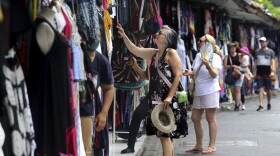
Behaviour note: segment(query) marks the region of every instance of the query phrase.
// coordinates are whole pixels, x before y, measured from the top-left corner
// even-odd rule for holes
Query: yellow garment
[[[0,1],[0,21],[1,23],[4,19],[4,15],[2,10],[1,1],[1,0]]]
[[[38,1],[37,0],[33,0],[33,13],[32,18],[34,22],[37,17],[37,9]]]
[[[110,33],[110,28],[112,24],[112,20],[108,11],[106,10],[102,11],[104,12],[104,25],[105,31],[107,38],[108,43],[110,43],[110,36],[111,38]]]

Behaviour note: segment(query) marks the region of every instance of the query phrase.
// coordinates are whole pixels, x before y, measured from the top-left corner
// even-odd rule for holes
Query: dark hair
[[[168,26],[169,25],[164,25],[163,24],[162,29],[166,29],[167,31],[166,37],[167,43],[167,48],[170,48],[177,49],[178,37],[178,35],[176,31]]]

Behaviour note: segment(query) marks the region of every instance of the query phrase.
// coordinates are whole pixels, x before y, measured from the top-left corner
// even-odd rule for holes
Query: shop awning
[[[244,22],[253,23],[263,24],[268,26],[272,29],[280,29],[280,20],[272,16],[259,4],[250,0],[189,0],[189,2],[208,6],[213,9],[224,10],[229,18],[240,20]]]

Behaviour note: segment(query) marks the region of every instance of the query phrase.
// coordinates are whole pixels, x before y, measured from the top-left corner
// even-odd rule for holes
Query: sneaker
[[[247,109],[246,108],[244,104],[242,104],[242,108],[241,106],[242,110],[243,110]]]
[[[128,147],[120,152],[122,153],[120,154],[133,153],[135,152],[134,149],[132,149]]]
[[[260,105],[256,111],[263,111],[265,109],[261,106]]]
[[[271,104],[267,104],[267,110],[271,110]]]

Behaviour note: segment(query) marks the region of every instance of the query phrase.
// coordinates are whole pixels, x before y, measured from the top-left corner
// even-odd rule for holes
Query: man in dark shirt
[[[265,37],[261,37],[259,40],[259,41],[261,45],[261,49],[258,49],[256,52],[255,56],[254,71],[254,75],[256,79],[257,85],[258,90],[259,88],[259,99],[260,105],[257,110],[257,111],[261,111],[264,109],[263,106],[263,97],[264,89],[266,89],[267,97],[267,110],[270,110],[271,108],[270,100],[271,98],[271,89],[272,85],[271,78],[275,73],[275,62],[274,57],[275,59],[275,54],[273,50],[268,48],[267,45],[268,45],[267,40]]]
[[[92,138],[93,124],[92,126],[94,116],[95,116],[94,122],[94,126],[96,131],[101,131],[106,126],[106,122],[109,108],[110,108],[113,99],[114,93],[114,84],[113,86],[114,81],[111,66],[108,60],[105,56],[100,53],[96,51],[97,46],[95,45],[91,47],[87,47],[83,45],[82,46],[84,52],[84,56],[85,70],[88,78],[90,78],[92,83],[91,88],[94,95],[91,101],[86,103],[82,103],[80,109],[81,123],[83,140],[85,148],[86,154],[88,156],[90,156],[92,148]],[[102,103],[98,90],[100,86],[103,94],[103,102],[102,106],[101,111],[97,110],[93,111],[97,106],[94,107],[94,104]],[[96,115],[94,115],[94,112],[99,113]]]

